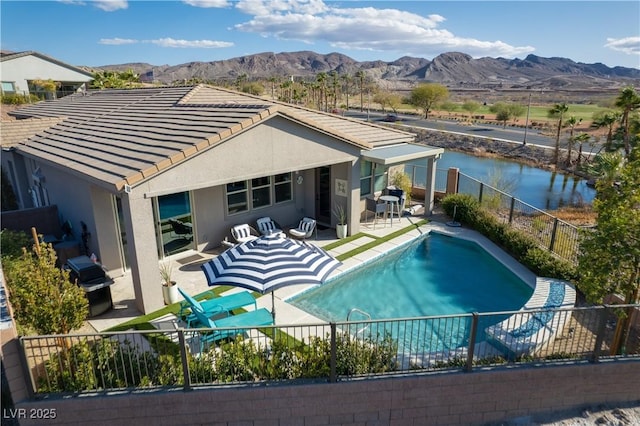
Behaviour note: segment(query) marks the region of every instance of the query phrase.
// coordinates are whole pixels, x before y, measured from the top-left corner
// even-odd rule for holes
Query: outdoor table
[[[387,195],[383,195],[378,198],[383,201],[384,201],[387,206],[385,210],[385,222],[386,224],[387,214],[390,209],[391,215],[391,219],[390,223],[393,227],[393,218],[394,212],[393,208],[394,204],[395,204],[398,215],[398,220],[400,220],[399,197],[395,196]]]

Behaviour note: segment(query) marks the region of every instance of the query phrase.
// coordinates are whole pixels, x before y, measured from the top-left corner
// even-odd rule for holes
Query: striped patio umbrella
[[[322,249],[302,241],[294,240],[287,238],[281,234],[271,234],[234,246],[201,266],[209,285],[228,285],[242,287],[265,294],[271,291],[272,295],[272,313],[275,323],[275,308],[273,304],[273,291],[282,287],[295,284],[321,284],[336,267],[342,264]]]

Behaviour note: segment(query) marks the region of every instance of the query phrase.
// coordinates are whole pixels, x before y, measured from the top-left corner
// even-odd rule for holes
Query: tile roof
[[[19,118],[54,118],[67,117],[16,146],[20,152],[85,176],[99,184],[121,190],[125,184],[134,185],[161,171],[185,160],[195,154],[274,115],[281,115],[366,149],[393,141],[413,141],[412,134],[346,118],[270,101],[226,90],[201,85],[194,87],[169,87],[100,91],[68,96],[55,101],[45,101],[9,113]]]
[[[64,118],[56,117],[48,117],[46,118],[35,118],[23,120],[0,121],[0,145],[4,148],[9,148],[29,138],[46,129],[51,127],[64,120]]]

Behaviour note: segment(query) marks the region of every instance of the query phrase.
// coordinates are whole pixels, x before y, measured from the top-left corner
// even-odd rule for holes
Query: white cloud
[[[314,14],[324,13],[329,9],[322,0],[241,0],[237,3],[236,7],[244,13],[251,15],[259,16],[270,15],[276,13],[291,13]]]
[[[196,7],[207,8],[223,8],[231,6],[230,2],[226,0],[183,0],[183,3]]]
[[[228,42],[209,40],[178,40],[171,38],[163,38],[159,39],[145,41],[162,47],[175,48],[221,48],[230,47],[234,45],[232,42]]]
[[[514,57],[534,51],[532,46],[513,46],[500,40],[488,41],[459,37],[442,27],[446,17],[436,14],[425,16],[396,9],[378,9],[373,7],[343,8],[336,6],[329,6],[320,0],[241,0],[236,4],[237,9],[252,16],[249,21],[235,25],[235,29],[286,40],[295,40],[311,43],[322,40],[334,47],[343,49],[405,52],[412,55],[427,56],[455,50],[464,52],[476,57],[483,56],[493,56]]]
[[[604,46],[616,51],[619,51],[631,55],[640,55],[640,37],[627,37],[621,39],[607,38],[607,42]]]
[[[128,0],[95,0],[93,2],[96,7],[103,10],[108,12],[115,11],[121,9],[128,9]]]
[[[98,43],[100,44],[107,45],[120,45],[135,44],[139,42],[138,40],[132,39],[114,38],[110,38],[112,39],[100,39]]]

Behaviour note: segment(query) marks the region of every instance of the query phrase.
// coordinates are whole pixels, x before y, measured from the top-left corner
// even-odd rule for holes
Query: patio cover
[[[418,159],[432,157],[438,157],[444,152],[444,148],[438,148],[426,145],[404,143],[395,145],[376,148],[369,150],[361,150],[361,157],[365,160],[379,164],[386,165],[390,165],[402,163]]]

